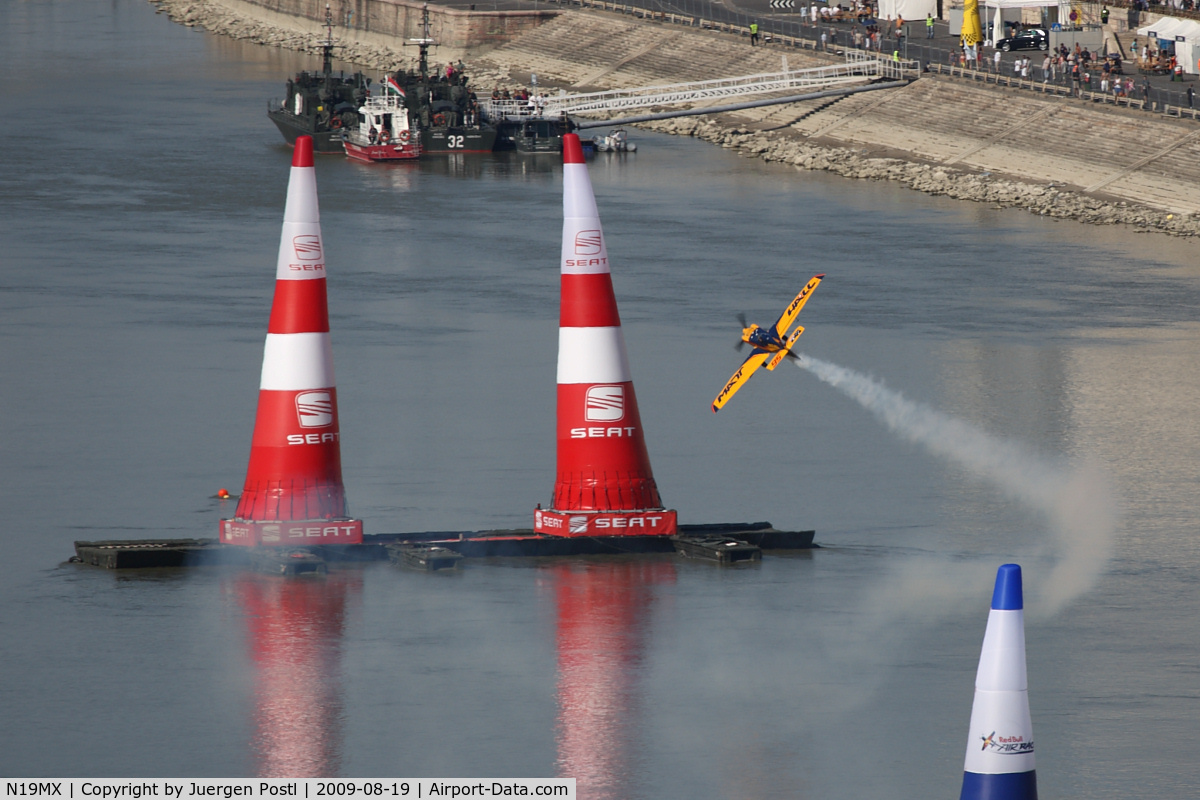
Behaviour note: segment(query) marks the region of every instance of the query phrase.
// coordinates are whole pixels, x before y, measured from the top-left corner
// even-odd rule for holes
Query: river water
[[[1025,566],[1030,697],[1044,798],[1193,797],[1200,672],[1197,522],[1200,270],[1192,243],[1049,220],[751,161],[695,141],[641,133],[634,157],[598,157],[591,166],[653,465],[663,498],[687,522],[770,519],[778,528],[815,528],[822,548],[731,570],[669,558],[474,562],[456,575],[411,573],[383,563],[336,571],[323,581],[278,581],[223,568],[116,573],[64,563],[76,539],[213,536],[224,507],[211,495],[244,479],[290,154],[263,111],[286,77],[314,60],[185,29],[137,0],[2,3],[0,49],[11,142],[0,151],[1,537],[7,569],[0,596],[0,772],[7,776],[576,776],[582,798],[931,798],[957,795],[979,650],[996,566],[1013,559]],[[348,497],[370,532],[526,526],[552,490],[561,168],[550,160],[512,156],[388,166],[317,161]],[[765,323],[814,272],[829,274],[802,315],[805,353],[877,378],[913,401],[1024,452],[1022,464],[1068,475],[1085,463],[1105,478],[1065,511],[1075,535],[1006,486],[889,429],[851,398],[795,368],[758,377],[717,417],[708,404],[736,365],[737,311]],[[1112,504],[1121,517],[1096,521],[1094,508]]]

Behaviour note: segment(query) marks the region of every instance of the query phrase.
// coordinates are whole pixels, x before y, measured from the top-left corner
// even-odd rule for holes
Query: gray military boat
[[[436,45],[430,34],[428,3],[423,7],[422,37],[408,41],[418,47],[418,63],[416,71],[399,70],[391,76],[402,89],[407,107],[419,133],[422,156],[470,153],[491,153],[495,145],[497,132],[495,126],[488,123],[480,116],[477,98],[460,63],[430,72],[429,48]]]
[[[285,100],[273,100],[268,103],[268,116],[289,144],[294,144],[297,137],[303,135],[312,137],[315,153],[343,153],[342,131],[354,129],[360,121],[358,111],[370,93],[370,79],[359,71],[347,76],[344,72],[334,75],[331,62],[334,47],[331,11],[326,6],[326,21],[327,36],[322,45],[323,65],[320,73],[300,72],[287,81]]]

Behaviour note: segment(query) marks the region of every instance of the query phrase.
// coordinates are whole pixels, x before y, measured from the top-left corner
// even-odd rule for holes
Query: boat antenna
[[[430,28],[428,4],[427,2],[422,5],[422,37],[409,40],[409,44],[416,44],[419,49],[419,56],[418,71],[423,83],[428,81],[428,49],[430,45],[437,45],[430,35]]]
[[[325,23],[327,31],[327,36],[322,44],[323,64],[323,72],[328,79],[331,75],[332,71],[331,64],[331,60],[334,44],[332,33],[332,18],[330,6],[327,2],[325,10]]]

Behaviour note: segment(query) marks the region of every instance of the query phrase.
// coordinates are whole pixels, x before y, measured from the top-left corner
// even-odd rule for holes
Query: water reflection
[[[236,597],[246,617],[248,652],[253,669],[253,731],[251,745],[257,777],[319,777],[339,774],[343,732],[343,703],[340,691],[341,650],[347,606],[358,601],[362,588],[361,572],[334,573],[324,578],[285,578],[246,573],[228,579],[227,589]]]
[[[367,164],[346,160],[345,169],[355,172],[357,180],[367,187],[401,193],[424,191],[428,194],[437,194],[436,184],[422,183],[423,178],[437,177],[471,181],[494,180],[540,183],[552,178],[561,165],[559,159],[553,155],[531,155],[512,152],[502,152],[489,154],[460,154],[434,155],[411,161]],[[330,155],[326,161],[332,163],[343,158],[337,155]],[[423,199],[428,202],[431,198],[427,195]],[[284,142],[280,137],[279,146]]]
[[[347,160],[346,167],[357,172],[364,183],[374,188],[380,188],[402,193],[414,191],[418,188],[417,174],[421,167],[418,161],[365,164],[357,161]],[[330,158],[342,158],[334,153]]]
[[[1070,427],[1068,374],[1070,353],[1067,347],[1053,344],[1031,345],[1021,343],[965,340],[946,344],[942,354],[941,379],[952,413],[960,414],[992,431],[1018,437],[1048,452],[1062,452],[1071,444],[1065,438]]]
[[[578,563],[557,563],[549,567],[556,598],[558,667],[557,774],[577,779],[577,795],[583,800],[615,800],[635,795],[627,777],[637,773],[631,766],[636,759],[637,733],[640,729],[639,679],[642,667],[648,619],[654,605],[654,586],[675,582],[675,564],[671,561],[605,561]]]
[[[480,179],[486,177],[520,181],[524,178],[551,176],[561,167],[561,158],[554,154],[525,154],[511,151],[486,154],[453,154],[425,157],[421,159],[422,172],[427,174],[444,175],[456,178]]]

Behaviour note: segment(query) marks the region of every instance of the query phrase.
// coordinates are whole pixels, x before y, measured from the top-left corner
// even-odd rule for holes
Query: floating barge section
[[[444,546],[394,542],[385,546],[392,563],[403,565],[426,571],[433,571],[457,568],[464,557],[459,553]]]
[[[692,541],[729,539],[764,551],[814,549],[814,531],[780,531],[767,522],[679,525],[677,536],[587,536],[567,537],[534,533],[532,529],[493,530],[468,532],[438,531],[392,534],[364,534],[362,544],[316,545],[302,550],[328,562],[379,561],[398,560],[418,567],[403,554],[406,548],[414,551],[441,548],[463,558],[570,556],[639,553],[669,553]],[[209,564],[225,564],[255,568],[265,566],[264,559],[276,564],[281,556],[266,557],[257,554],[260,550],[296,552],[296,548],[248,547],[222,544],[215,539],[149,539],[135,540],[76,541],[72,562],[112,569],[127,569],[199,566]],[[301,559],[293,559],[297,568]]]
[[[675,551],[684,557],[708,560],[723,564],[760,561],[762,557],[762,548],[732,537],[671,537]]]

